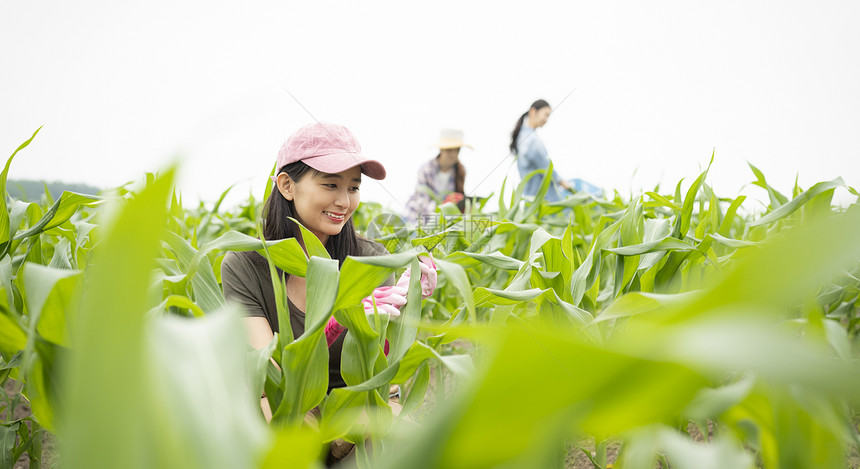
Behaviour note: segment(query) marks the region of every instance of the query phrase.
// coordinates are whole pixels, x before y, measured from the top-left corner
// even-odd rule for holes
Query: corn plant
[[[38,203],[6,199],[5,182],[13,159],[33,138],[16,149],[0,176],[3,209],[0,218],[0,383],[17,380],[21,390],[5,401],[6,421],[0,423],[0,467],[10,467],[26,451],[32,468],[40,465],[41,436],[49,432],[59,435],[63,467],[320,467],[329,443],[340,438],[356,444],[358,467],[561,467],[567,441],[590,437],[597,441],[597,454],[587,456],[595,467],[608,467],[607,441],[620,441],[621,451],[613,467],[766,467],[840,467],[859,438],[851,410],[857,408],[860,269],[858,206],[832,207],[834,190],[856,191],[838,179],[780,194],[752,164],[753,184],[767,193],[767,211],[757,216],[745,210],[746,197],[722,198],[708,182],[709,166],[685,188],[681,180],[670,194],[654,191],[607,199],[576,193],[559,202],[543,203],[548,177],[533,200],[522,197],[525,184],[499,192],[499,207],[473,206],[464,214],[448,203],[439,206],[436,226],[409,227],[384,212],[378,204],[366,204],[355,213],[356,226],[384,244],[392,255],[347,259],[340,267],[304,228],[302,240],[260,240],[261,202],[250,196],[235,210],[221,206],[229,187],[211,207],[184,208],[171,169],[147,176],[141,186],[127,185],[102,196],[69,193]],[[281,323],[286,322],[286,292],[278,271],[305,277],[308,285],[305,332],[298,338],[287,327],[263,350],[251,350],[245,343],[240,310],[226,302],[220,288],[220,265],[227,251],[257,251],[269,260]],[[358,302],[391,275],[416,262],[421,251],[432,251],[440,270],[439,288],[424,302],[415,276],[401,317],[393,322],[384,314],[365,315]],[[348,387],[327,392],[328,353],[322,328],[332,315],[348,328],[341,370]],[[390,383],[404,386],[403,412],[395,417],[387,401]],[[7,409],[26,399],[34,415],[13,421]],[[269,427],[264,423],[257,398],[265,390],[274,417]],[[697,427],[706,441],[695,443],[687,429]],[[476,216],[488,220],[479,230],[469,228]]]

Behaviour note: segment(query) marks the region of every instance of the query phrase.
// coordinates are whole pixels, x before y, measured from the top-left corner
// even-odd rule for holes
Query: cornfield
[[[603,199],[579,192],[558,203],[541,203],[549,178],[533,201],[522,198],[523,184],[499,190],[498,207],[441,205],[433,225],[405,226],[375,203],[363,203],[354,218],[358,231],[383,243],[392,255],[349,259],[340,266],[312,236],[304,236],[307,254],[295,240],[260,240],[261,201],[251,196],[236,208],[208,207],[184,208],[170,168],[100,196],[65,192],[57,200],[24,201],[7,198],[6,183],[13,159],[36,137],[36,133],[9,157],[0,179],[0,381],[10,393],[0,393],[0,467],[127,468],[323,467],[328,444],[339,438],[357,444],[353,466],[379,468],[566,467],[574,456],[597,468],[813,468],[858,467],[860,280],[860,206],[833,206],[834,190],[856,191],[838,179],[780,194],[752,164],[752,182],[768,197],[765,213],[751,215],[744,198],[722,199],[708,183],[706,168],[691,184],[680,180],[672,192],[650,191],[625,200],[618,194]],[[224,301],[219,268],[226,252],[257,250],[276,268],[309,279],[304,335],[278,334],[266,349],[255,351],[247,345],[239,307]],[[417,275],[411,279],[407,303],[399,319],[365,315],[358,302],[393,273],[418,269],[418,253],[432,251],[440,269],[438,289],[422,303]],[[332,315],[348,328],[341,371],[348,386],[326,394],[328,357],[323,328]],[[389,385],[401,384],[403,411],[395,417],[389,405]],[[262,417],[258,398],[265,391],[275,416],[269,426]],[[281,316],[287,299],[284,287],[275,284]],[[12,412],[23,402],[33,410],[27,417]],[[305,415],[317,407],[319,418],[310,422]],[[381,353],[387,338],[391,353]]]

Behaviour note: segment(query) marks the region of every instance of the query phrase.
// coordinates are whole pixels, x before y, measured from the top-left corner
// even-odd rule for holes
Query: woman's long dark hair
[[[458,160],[454,168],[454,177],[455,187],[454,191],[465,195],[464,185],[466,170],[463,164]],[[436,157],[437,160],[439,160],[441,156],[441,151]]]
[[[512,139],[511,143],[509,147],[511,152],[515,155],[519,154],[518,153],[517,148],[517,141],[522,125],[524,119],[528,114],[527,110],[517,121],[515,127],[511,135]],[[533,103],[531,104],[530,109],[534,109],[537,111],[545,107],[550,106],[548,102],[542,99],[538,99]]]
[[[293,201],[286,200],[280,192],[276,183],[264,206],[263,213],[264,224],[263,235],[266,240],[277,240],[291,238],[301,239],[299,226],[288,218],[298,219]],[[359,238],[355,231],[351,216],[342,229],[340,233],[329,237],[325,246],[331,258],[338,260],[341,266],[347,256],[360,256],[358,240]],[[285,173],[296,183],[310,171],[316,171],[302,161],[284,165],[276,174]]]
[[[462,163],[458,159],[458,161],[455,167],[455,192],[465,194],[464,187],[465,176],[466,170]]]

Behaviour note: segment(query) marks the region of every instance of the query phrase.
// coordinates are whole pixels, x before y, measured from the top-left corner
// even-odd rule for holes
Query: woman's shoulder
[[[419,171],[424,172],[437,172],[439,169],[439,164],[437,158],[434,157],[421,165]]]
[[[265,267],[268,271],[268,264],[265,258],[255,251],[230,251],[225,256],[222,263],[222,270],[226,268],[234,270],[253,270]]]
[[[376,241],[366,238],[362,236],[357,236],[359,251],[361,256],[372,256],[385,255],[389,254],[388,250],[380,243]]]

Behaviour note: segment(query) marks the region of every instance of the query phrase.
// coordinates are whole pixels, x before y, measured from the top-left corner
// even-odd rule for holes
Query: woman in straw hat
[[[466,172],[465,168],[459,160],[459,152],[462,147],[473,148],[463,142],[463,132],[455,129],[442,129],[439,140],[433,147],[440,149],[438,155],[426,163],[419,169],[416,190],[406,204],[406,219],[413,223],[418,222],[420,217],[433,213],[438,202],[460,202],[464,197],[464,184]]]
[[[295,238],[304,246],[299,227],[291,219],[297,220],[323,244],[331,257],[342,264],[348,256],[367,256],[389,254],[383,246],[357,234],[351,217],[360,203],[360,187],[363,175],[380,181],[387,175],[382,163],[362,155],[359,143],[346,127],[327,123],[314,123],[301,128],[288,138],[278,153],[273,188],[265,204],[263,235],[267,240]],[[285,280],[290,324],[279,324],[273,285],[267,260],[255,251],[227,253],[222,264],[222,282],[225,298],[243,306],[246,314],[244,320],[251,345],[259,349],[269,344],[281,327],[291,327],[293,337],[300,337],[305,331],[306,279],[279,271]],[[393,276],[372,293],[379,312],[399,317],[399,308],[406,304],[409,269],[395,286]],[[346,330],[332,318],[324,330],[329,348],[329,375],[328,390],[346,386],[339,367]],[[436,285],[436,269],[431,257],[421,256],[422,296],[428,297]],[[362,301],[366,313],[373,314],[373,302],[369,296]],[[261,403],[265,417],[271,420],[271,411],[264,395]]]

